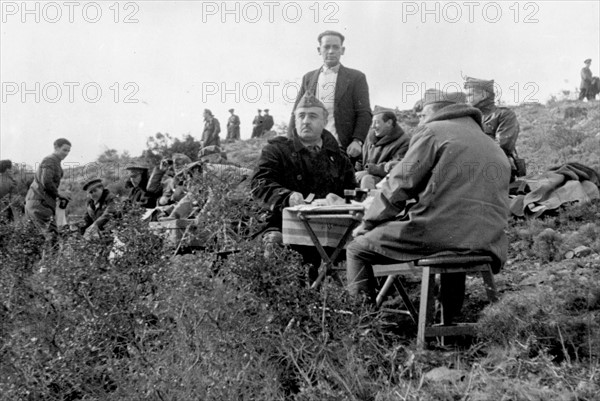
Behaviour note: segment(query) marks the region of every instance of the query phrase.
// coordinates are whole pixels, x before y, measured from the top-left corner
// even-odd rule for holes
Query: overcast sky
[[[70,2],[2,1],[0,72],[2,86],[0,138],[0,158],[33,165],[52,152],[52,141],[64,136],[73,142],[72,152],[65,161],[84,164],[93,161],[106,149],[128,150],[133,157],[141,154],[148,137],[160,132],[179,137],[188,133],[199,139],[203,128],[202,109],[211,108],[225,132],[228,108],[235,108],[242,121],[241,138],[250,138],[252,119],[257,108],[269,108],[277,123],[288,120],[302,74],[319,67],[323,62],[317,51],[317,35],[326,29],[337,30],[347,36],[342,64],[365,72],[369,86],[371,104],[410,109],[427,87],[460,88],[463,75],[495,80],[503,101],[510,105],[531,101],[545,102],[550,96],[579,87],[579,73],[585,58],[592,58],[591,72],[599,76],[600,52],[600,9],[598,1],[414,2],[409,1],[295,2],[126,1]]]

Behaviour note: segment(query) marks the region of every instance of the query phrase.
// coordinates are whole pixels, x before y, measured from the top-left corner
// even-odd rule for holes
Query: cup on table
[[[356,191],[353,189],[345,189],[344,192],[344,196],[345,202],[346,204],[350,204],[352,199],[354,199],[356,195]]]
[[[354,199],[358,202],[362,202],[366,199],[368,194],[368,190],[360,188],[356,188],[355,191],[355,197]]]

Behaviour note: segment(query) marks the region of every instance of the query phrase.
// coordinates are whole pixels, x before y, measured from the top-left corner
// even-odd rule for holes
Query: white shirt
[[[328,120],[325,129],[332,133],[336,140],[340,143],[335,127],[334,109],[335,89],[338,75],[339,65],[331,68],[323,66],[319,75],[317,83],[316,97],[324,104],[328,112]]]

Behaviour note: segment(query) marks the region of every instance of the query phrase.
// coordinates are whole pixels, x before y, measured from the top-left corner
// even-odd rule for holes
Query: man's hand
[[[361,154],[362,150],[362,146],[360,142],[357,140],[353,140],[347,149],[347,154],[351,157],[357,157]]]
[[[366,227],[364,222],[362,222],[353,230],[352,234],[354,238],[358,237],[358,236],[366,234],[369,231]]]
[[[362,162],[358,161],[354,164],[356,165],[354,167],[356,172],[361,171],[363,170],[363,166]]]
[[[294,192],[290,195],[289,200],[289,206],[294,206],[304,204],[304,197],[301,193],[297,192]]]

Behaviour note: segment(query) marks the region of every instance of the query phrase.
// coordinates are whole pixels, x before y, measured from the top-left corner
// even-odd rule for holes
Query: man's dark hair
[[[7,160],[0,160],[0,173],[3,173],[9,169],[12,168],[12,164],[11,160],[5,159]]]
[[[387,111],[382,113],[382,120],[385,122],[389,121],[391,119],[393,123],[392,125],[394,128],[397,124],[397,117],[395,113],[391,111]]]
[[[321,44],[321,40],[323,36],[331,35],[332,36],[336,36],[340,38],[341,40],[341,44],[343,45],[345,38],[342,34],[336,31],[327,30],[318,35],[318,42],[320,46]]]
[[[63,146],[63,145],[67,145],[72,146],[70,141],[64,138],[59,138],[53,144],[55,148],[59,148]]]

